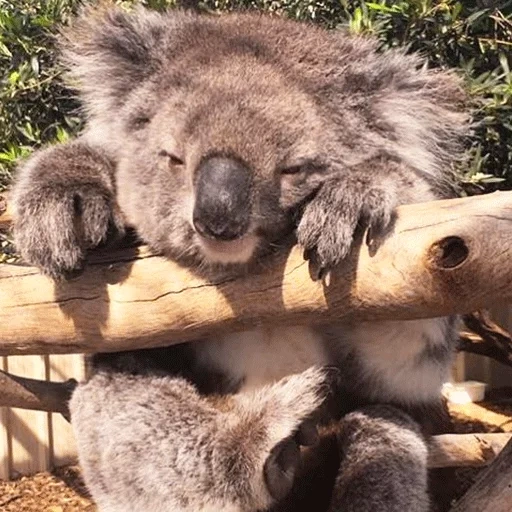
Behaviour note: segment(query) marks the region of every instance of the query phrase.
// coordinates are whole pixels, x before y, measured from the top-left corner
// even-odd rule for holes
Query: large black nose
[[[252,172],[246,164],[236,158],[221,156],[211,156],[202,160],[196,171],[195,178],[195,191],[196,197],[193,215],[193,223],[197,232],[205,237],[227,241],[242,237],[249,228],[251,212]]]

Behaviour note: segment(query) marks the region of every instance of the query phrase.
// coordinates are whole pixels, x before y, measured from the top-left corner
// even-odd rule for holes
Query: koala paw
[[[55,279],[71,276],[80,271],[83,265],[87,249],[97,246],[106,239],[110,230],[123,231],[123,224],[114,202],[111,192],[105,188],[94,184],[83,184],[77,186],[33,188],[27,192],[20,193],[15,196],[15,210],[14,227],[15,245],[25,261],[38,267],[45,274]]]
[[[312,446],[316,444],[319,438],[316,422],[311,419],[307,419],[298,426],[295,435],[277,444],[271,451],[264,465],[264,480],[270,494],[275,500],[279,500],[285,497],[289,492],[293,485],[295,475],[300,464],[300,446]]]
[[[300,463],[300,447],[314,445],[318,439],[317,425],[323,418],[325,412],[323,408],[336,387],[340,372],[335,368],[312,368],[300,373],[286,378],[253,394],[246,395],[243,399],[245,408],[250,407],[266,435],[261,448],[263,479],[264,484],[271,499],[277,501],[285,497],[291,489]]]
[[[394,210],[397,205],[394,192],[391,188],[366,183],[348,178],[332,180],[324,184],[317,194],[306,206],[297,229],[297,236],[299,244],[304,248],[304,256],[318,267],[318,279],[344,259],[351,249],[357,227],[369,227],[368,243],[376,236],[385,231],[391,222]]]

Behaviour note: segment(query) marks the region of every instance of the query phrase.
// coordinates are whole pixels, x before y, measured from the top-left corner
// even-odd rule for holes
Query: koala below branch
[[[323,270],[343,260],[360,225],[379,231],[390,224],[395,206],[448,196],[451,180],[446,171],[465,129],[465,119],[458,109],[464,99],[458,81],[450,73],[428,70],[418,58],[396,50],[378,54],[375,41],[252,13],[216,17],[176,11],[160,14],[139,9],[130,15],[115,7],[84,13],[68,33],[64,55],[77,84],[88,118],[85,133],[75,141],[38,152],[21,170],[14,190],[16,243],[25,258],[56,279],[81,267],[88,249],[129,224],[151,248],[209,278],[262,271],[276,253],[288,250],[297,240]],[[427,512],[426,449],[416,418],[437,405],[441,384],[448,374],[455,344],[454,318],[347,325],[263,328],[166,348],[95,356],[92,377],[74,391],[70,408],[86,482],[102,512],[185,511],[330,510]],[[324,488],[320,505],[313,484]],[[316,424],[324,426],[318,443]]]

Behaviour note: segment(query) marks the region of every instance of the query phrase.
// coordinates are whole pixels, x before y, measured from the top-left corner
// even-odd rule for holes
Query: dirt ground
[[[96,507],[89,498],[81,477],[79,467],[58,468],[51,473],[41,473],[28,477],[23,477],[18,480],[7,482],[0,482],[0,511],[5,512],[96,512]]]
[[[9,482],[0,482],[0,512],[96,512],[96,507],[89,498],[77,466],[58,468],[50,473],[41,473]],[[490,401],[479,404],[457,405],[450,405],[450,413],[454,421],[454,428],[457,433],[486,432],[512,432],[512,388],[494,392]],[[478,475],[480,469],[451,469],[441,470],[433,478],[442,482],[443,491],[436,496],[437,512],[446,511],[452,501],[461,496],[470,486]]]

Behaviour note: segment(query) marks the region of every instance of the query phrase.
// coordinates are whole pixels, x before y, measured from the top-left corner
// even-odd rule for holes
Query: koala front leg
[[[78,446],[79,457],[87,484],[101,511],[115,510],[116,506],[125,512],[187,512],[212,511],[252,512],[265,509],[289,491],[299,462],[299,445],[308,443],[311,437],[309,421],[322,404],[329,388],[329,370],[311,369],[254,392],[213,398],[201,396],[190,382],[178,377],[99,372],[74,392],[70,404],[71,418]]]
[[[411,176],[412,171],[395,161],[383,156],[371,159],[334,175],[324,182],[316,195],[307,203],[297,228],[298,241],[305,251],[305,257],[315,262],[319,268],[319,276],[341,262],[349,254],[357,228],[369,226],[372,236],[382,234],[390,224],[393,218],[393,212],[398,205],[432,199],[433,195],[428,185],[421,182],[421,178],[415,175]]]
[[[110,228],[123,231],[123,223],[116,205],[114,172],[115,164],[102,152],[79,139],[70,143],[54,146],[37,152],[19,170],[13,193],[15,244],[25,261],[37,266],[47,275],[58,278],[81,267],[87,249],[104,241]]]
[[[414,420],[402,411],[390,406],[376,405],[362,408],[345,416],[341,422],[338,435],[341,463],[338,475],[335,483],[329,512],[429,512],[429,504],[427,474],[427,446],[418,426]]]

